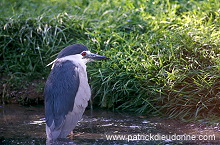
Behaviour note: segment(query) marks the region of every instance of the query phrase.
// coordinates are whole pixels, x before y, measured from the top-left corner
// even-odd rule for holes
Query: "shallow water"
[[[82,120],[79,122],[77,127],[73,130],[73,135],[69,135],[67,139],[60,140],[57,144],[72,144],[77,145],[86,144],[84,145],[93,144],[167,144],[165,145],[174,144],[220,144],[220,127],[218,124],[212,125],[203,124],[185,123],[177,120],[171,119],[151,118],[144,116],[133,115],[126,113],[114,112],[102,110],[87,110],[84,115]],[[42,144],[46,144],[44,109],[44,106],[32,107],[26,107],[17,105],[4,105],[0,106],[0,144],[10,145],[11,144],[25,144],[29,145]],[[108,140],[107,137],[114,137],[114,140]]]

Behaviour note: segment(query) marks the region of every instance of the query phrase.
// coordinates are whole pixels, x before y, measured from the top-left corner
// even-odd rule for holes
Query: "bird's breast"
[[[80,82],[79,83],[79,87],[75,98],[73,111],[80,112],[84,112],[85,108],[88,106],[88,102],[91,96],[91,91],[90,87],[88,83],[88,79],[86,69],[86,67],[84,66],[79,65],[78,70],[79,74],[79,78]]]

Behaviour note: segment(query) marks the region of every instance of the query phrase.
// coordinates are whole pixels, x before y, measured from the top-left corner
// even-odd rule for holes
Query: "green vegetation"
[[[19,2],[16,0],[2,0],[0,3],[1,8],[0,25],[0,46],[1,52],[0,56],[1,60],[0,65],[1,73],[9,79],[4,79],[2,83],[10,83],[15,87],[21,87],[24,82],[42,78],[47,76],[50,70],[46,65],[53,60],[61,49],[70,44],[77,43],[85,44],[92,51],[107,56],[112,59],[107,61],[88,64],[89,76],[92,78],[90,82],[93,89],[93,103],[102,107],[135,111],[138,113],[166,114],[170,117],[176,117],[186,119],[194,117],[206,117],[210,114],[211,115],[219,114],[220,108],[220,4],[218,0],[140,0],[136,1],[130,0],[124,0],[120,1],[114,0],[42,0],[24,0]]]

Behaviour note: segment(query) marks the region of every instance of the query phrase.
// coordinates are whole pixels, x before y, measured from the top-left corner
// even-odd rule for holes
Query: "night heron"
[[[73,44],[75,45],[70,45],[60,51],[57,57],[51,64],[53,64],[52,69],[46,83],[44,92],[45,102],[46,129],[47,139],[50,140],[55,140],[58,138],[64,138],[74,129],[77,124],[77,122],[81,119],[90,98],[91,94],[90,85],[89,87],[86,69],[86,63],[91,61],[108,59],[107,57],[91,53],[85,45],[79,44]]]

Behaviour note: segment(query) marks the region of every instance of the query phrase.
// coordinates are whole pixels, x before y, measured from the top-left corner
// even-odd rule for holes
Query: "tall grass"
[[[175,1],[168,0],[164,1],[159,0],[151,1],[136,1],[126,0],[120,1],[112,0],[98,1],[92,0],[88,1],[52,0],[41,1],[33,0],[28,0],[21,2],[10,0],[9,1],[3,0],[0,4],[3,9],[0,10],[3,14],[0,18],[0,39],[1,57],[4,61],[1,62],[1,73],[8,74],[12,78],[16,78],[16,83],[22,76],[26,79],[34,79],[47,76],[49,69],[45,67],[47,63],[53,60],[58,52],[67,45],[75,43],[82,43],[88,46],[91,51],[110,57],[111,59],[107,61],[88,64],[88,70],[93,93],[93,103],[102,107],[129,110],[139,113],[166,114],[172,117],[187,118],[191,117],[204,116],[218,112],[220,105],[220,66],[220,37],[219,1],[215,0],[187,1],[183,0]]]

